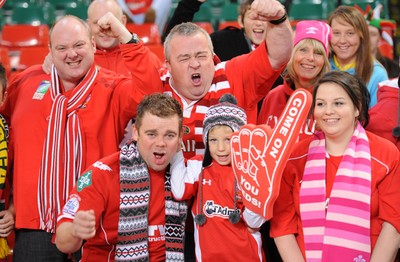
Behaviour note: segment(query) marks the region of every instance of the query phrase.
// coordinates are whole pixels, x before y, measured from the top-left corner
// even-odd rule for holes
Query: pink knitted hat
[[[332,31],[330,26],[324,22],[315,20],[304,20],[297,23],[296,28],[294,42],[295,47],[301,40],[306,39],[315,39],[321,42],[325,49],[327,56],[329,53],[329,42],[332,36]]]

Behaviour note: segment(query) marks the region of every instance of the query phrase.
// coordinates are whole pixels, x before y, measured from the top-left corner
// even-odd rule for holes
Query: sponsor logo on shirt
[[[151,242],[161,241],[165,241],[165,226],[163,225],[149,225],[148,228],[148,241]]]
[[[50,86],[50,82],[46,80],[43,80],[39,85],[32,98],[32,99],[37,100],[42,100],[45,94],[49,88]]]
[[[93,166],[101,170],[108,171],[112,171],[112,169],[110,167],[99,161],[97,161],[97,162],[93,164]]]
[[[223,218],[228,219],[230,214],[236,212],[241,212],[238,210],[232,209],[228,207],[222,207],[221,205],[215,204],[213,200],[209,200],[204,204],[203,209],[204,214],[208,217],[214,217],[214,216]]]
[[[92,185],[92,170],[89,170],[80,177],[79,178],[78,180],[77,191],[80,192],[85,188],[91,185]]]

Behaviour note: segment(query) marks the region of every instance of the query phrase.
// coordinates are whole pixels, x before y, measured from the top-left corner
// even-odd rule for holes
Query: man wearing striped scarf
[[[8,95],[0,111],[6,118],[10,126],[10,155],[13,174],[16,238],[13,257],[15,261],[66,261],[67,255],[58,251],[52,240],[56,224],[56,219],[77,179],[84,169],[102,157],[117,151],[127,123],[135,114],[136,108],[143,96],[149,93],[160,92],[161,85],[156,82],[148,81],[139,85],[140,79],[118,76],[113,72],[94,66],[95,42],[86,23],[75,16],[67,16],[60,19],[50,31],[50,52],[54,64],[50,75],[44,74],[41,65],[33,66],[15,77],[8,87]],[[138,52],[149,52],[140,41],[136,41],[126,28],[111,13],[107,13],[114,19],[99,19],[99,26],[104,33],[119,39],[122,53],[128,67],[144,72],[154,70],[149,59],[133,56]]]

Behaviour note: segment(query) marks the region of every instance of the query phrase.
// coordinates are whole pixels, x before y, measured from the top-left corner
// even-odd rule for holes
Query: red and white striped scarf
[[[66,98],[61,92],[60,80],[58,76],[57,71],[53,65],[51,76],[50,94],[53,101],[42,157],[42,161],[38,184],[38,206],[40,217],[40,228],[48,232],[54,233],[56,224],[57,217],[77,179],[85,167],[85,148],[84,137],[81,133],[81,128],[77,111],[87,99],[91,92],[93,83],[97,75],[98,69],[93,65],[82,81],[73,89],[71,98]]]
[[[363,127],[358,123],[356,128],[342,158],[335,177],[329,201],[326,200],[326,158],[325,139],[322,132],[317,133],[309,148],[306,165],[300,191],[300,210],[304,236],[306,261],[310,262],[325,261],[369,261],[371,252],[370,239],[370,211],[371,189],[371,160],[368,137]]]

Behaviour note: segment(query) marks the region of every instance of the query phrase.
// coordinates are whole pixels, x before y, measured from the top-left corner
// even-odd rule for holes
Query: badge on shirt
[[[63,213],[65,214],[69,214],[73,216],[75,215],[79,208],[79,203],[80,199],[78,195],[74,194],[72,195],[71,195],[69,199],[65,205],[63,209]]]
[[[32,99],[37,100],[42,100],[45,94],[49,88],[50,86],[50,81],[44,80],[42,80],[42,81],[35,92],[32,98]]]
[[[80,192],[85,188],[91,185],[92,185],[92,170],[89,170],[81,176],[80,176],[78,180],[77,191]]]

